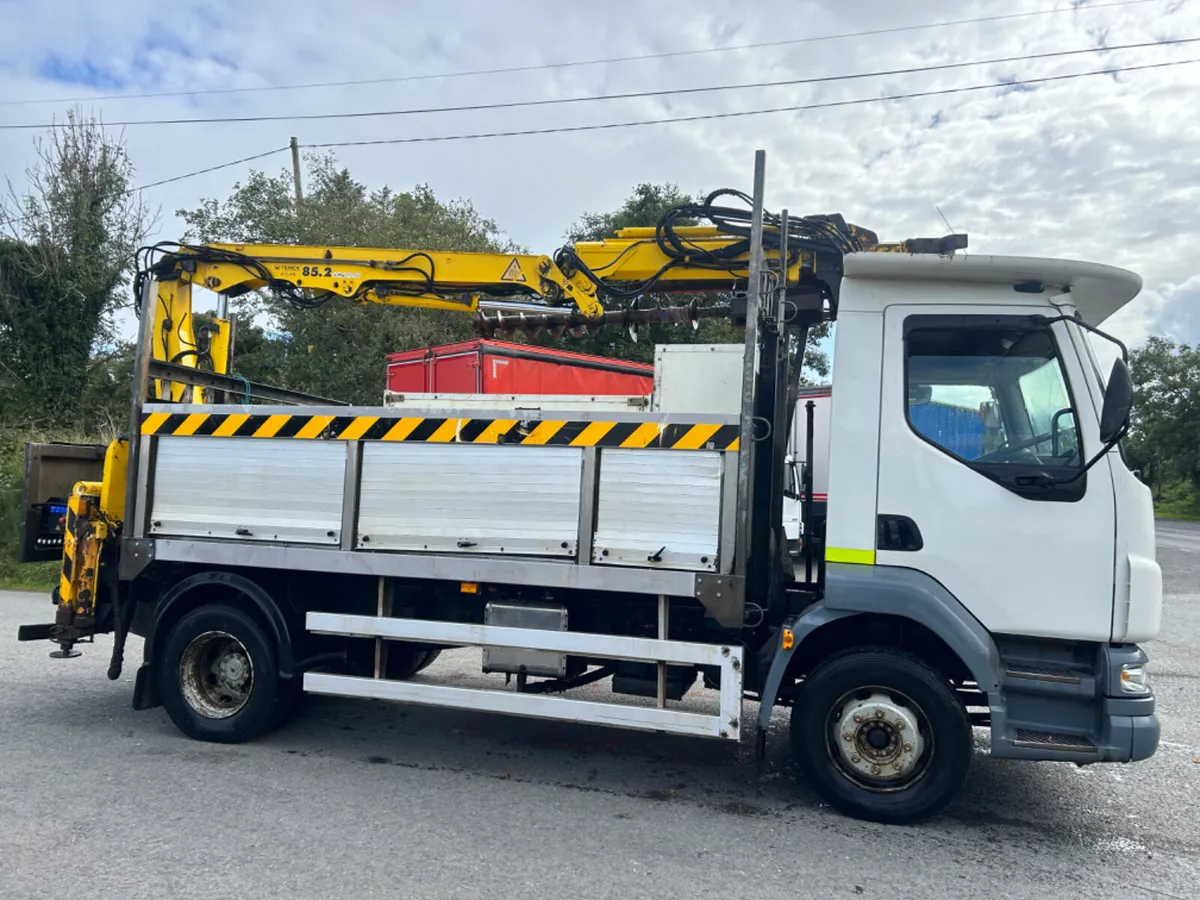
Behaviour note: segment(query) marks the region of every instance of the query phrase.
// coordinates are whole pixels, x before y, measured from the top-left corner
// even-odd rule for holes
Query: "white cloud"
[[[1154,288],[1144,290],[1137,300],[1110,320],[1109,326],[1116,331],[1125,331],[1124,337],[1132,343],[1139,343],[1151,334],[1159,334],[1174,340],[1194,344],[1200,342],[1200,274],[1196,274],[1179,283],[1163,283]]]
[[[972,251],[1075,256],[1134,268],[1151,287],[1113,322],[1131,340],[1159,331],[1200,342],[1200,315],[1190,314],[1198,293],[1200,230],[1200,117],[1194,115],[1200,65],[1048,83],[1027,91],[961,93],[910,101],[622,130],[478,141],[349,148],[337,152],[359,179],[400,188],[427,181],[442,197],[468,197],[522,245],[549,252],[582,211],[614,208],[638,181],[675,181],[688,190],[749,186],[753,150],[767,148],[769,204],[798,212],[839,212],[888,238],[944,233],[938,205],[955,228],[971,233]],[[345,0],[333,7],[319,3],[114,0],[104,4],[11,0],[0,11],[0,98],[65,97],[397,77],[774,40],[1072,6],[1067,0],[896,3],[693,0],[684,7],[614,0],[597,16],[594,7],[546,0],[501,4],[470,0],[392,4]],[[353,111],[590,95],[596,93],[773,80],[906,67],[1200,35],[1200,5],[1154,0],[1043,16],[761,49],[499,75],[317,89],[95,101],[105,120]],[[1197,44],[857,81],[517,110],[364,119],[126,128],[125,134],[142,182],[151,182],[285,144],[291,133],[310,143],[585,124],[838,101],[1200,56]],[[227,193],[245,166],[164,186],[147,193],[164,210],[161,238],[177,237],[182,228],[172,211]],[[0,168],[16,182],[33,158],[30,132],[0,131]],[[0,105],[0,122],[43,122],[64,108]],[[283,154],[260,165],[277,170],[288,163]]]

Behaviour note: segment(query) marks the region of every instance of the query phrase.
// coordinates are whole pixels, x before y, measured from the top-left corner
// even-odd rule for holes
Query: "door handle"
[[[1055,486],[1055,482],[1047,473],[1034,473],[1036,474],[1019,475],[1015,476],[1012,480],[1014,487],[1024,490],[1042,492],[1051,490]]]
[[[923,549],[923,538],[917,524],[910,517],[894,514],[880,514],[877,518],[877,550],[914,552]]]

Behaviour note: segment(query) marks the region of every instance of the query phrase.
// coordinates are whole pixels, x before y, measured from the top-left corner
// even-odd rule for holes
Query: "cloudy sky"
[[[608,0],[603,5],[541,0],[341,0],[337,3],[275,0],[137,1],[0,0],[0,124],[42,123],[61,116],[73,100],[110,122],[177,118],[287,116],[476,104],[850,75],[1072,50],[1094,50],[1073,56],[777,87],[512,109],[345,119],[125,126],[123,130],[142,185],[284,146],[293,134],[305,145],[590,125],[819,104],[1001,83],[1008,87],[905,100],[589,132],[339,148],[338,157],[362,181],[401,188],[427,182],[442,198],[466,197],[523,246],[550,253],[581,212],[615,208],[638,181],[673,182],[690,191],[749,186],[754,149],[768,151],[768,206],[800,212],[838,212],[890,239],[945,233],[938,207],[955,229],[969,232],[973,251],[1083,257],[1133,268],[1146,280],[1142,296],[1110,324],[1131,342],[1156,332],[1197,343],[1200,335],[1200,64],[1021,85],[1024,79],[1200,58],[1200,43],[1115,51],[1121,45],[1200,37],[1200,0],[839,0]],[[146,190],[146,199],[163,210],[159,238],[177,238],[182,230],[173,210],[226,194],[252,165],[276,171],[291,163],[281,154]],[[36,131],[0,129],[0,170],[21,187]],[[366,80],[376,83],[282,90],[287,85]],[[528,70],[455,77],[418,77],[517,67]],[[648,55],[657,58],[534,68],[554,64]],[[753,49],[684,53],[767,42]]]

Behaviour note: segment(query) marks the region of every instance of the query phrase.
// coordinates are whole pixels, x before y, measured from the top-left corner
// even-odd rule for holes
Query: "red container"
[[[390,354],[387,358],[387,389],[394,392],[423,393],[462,393],[548,395],[648,395],[653,392],[653,366],[541,347],[479,339],[470,341]]]

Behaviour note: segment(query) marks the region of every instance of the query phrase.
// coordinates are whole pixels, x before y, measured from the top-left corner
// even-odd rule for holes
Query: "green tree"
[[[152,217],[131,185],[134,168],[121,141],[106,132],[100,123],[71,110],[64,125],[35,142],[39,161],[26,172],[27,184],[23,192],[9,183],[8,195],[0,205],[0,363],[0,419],[8,423],[27,422],[49,427],[64,425],[92,428],[91,410],[83,405],[94,352],[106,352],[114,343],[112,313],[126,301],[125,285],[133,252],[149,229]]]
[[[387,187],[371,191],[328,155],[307,158],[307,191],[302,201],[295,201],[290,171],[271,176],[256,170],[223,201],[207,199],[194,209],[177,212],[188,225],[185,240],[205,242],[249,242],[469,251],[493,251],[513,249],[493,221],[482,216],[466,201],[440,202],[426,185],[399,193]],[[460,313],[413,309],[400,311],[373,304],[355,305],[334,301],[315,309],[298,309],[272,296],[249,295],[236,306],[234,371],[248,378],[356,403],[376,404],[381,401],[386,353],[473,337],[471,318]]]
[[[655,343],[743,343],[744,331],[723,319],[702,320],[697,330],[686,326],[654,326],[638,330],[636,342],[627,330],[611,326],[603,328],[580,339],[580,351],[652,363]],[[674,184],[640,183],[618,209],[604,213],[585,212],[568,230],[567,236],[570,241],[598,241],[628,227],[653,227],[660,221],[664,213],[673,207],[697,201]],[[828,358],[816,346],[816,342],[828,335],[828,326],[823,326],[812,333],[805,355],[805,367],[823,378],[829,374]],[[660,297],[649,295],[649,301],[661,300],[664,305],[684,303],[691,299],[687,296],[671,295]],[[700,297],[702,304],[712,305],[713,297]],[[680,221],[684,225],[697,223],[693,221]]]
[[[1124,447],[1132,465],[1141,470],[1144,479],[1155,486],[1157,494],[1161,495],[1164,484],[1182,480],[1200,491],[1200,346],[1193,347],[1160,337],[1150,337],[1144,345],[1130,352],[1131,374],[1135,384],[1132,428]]]

